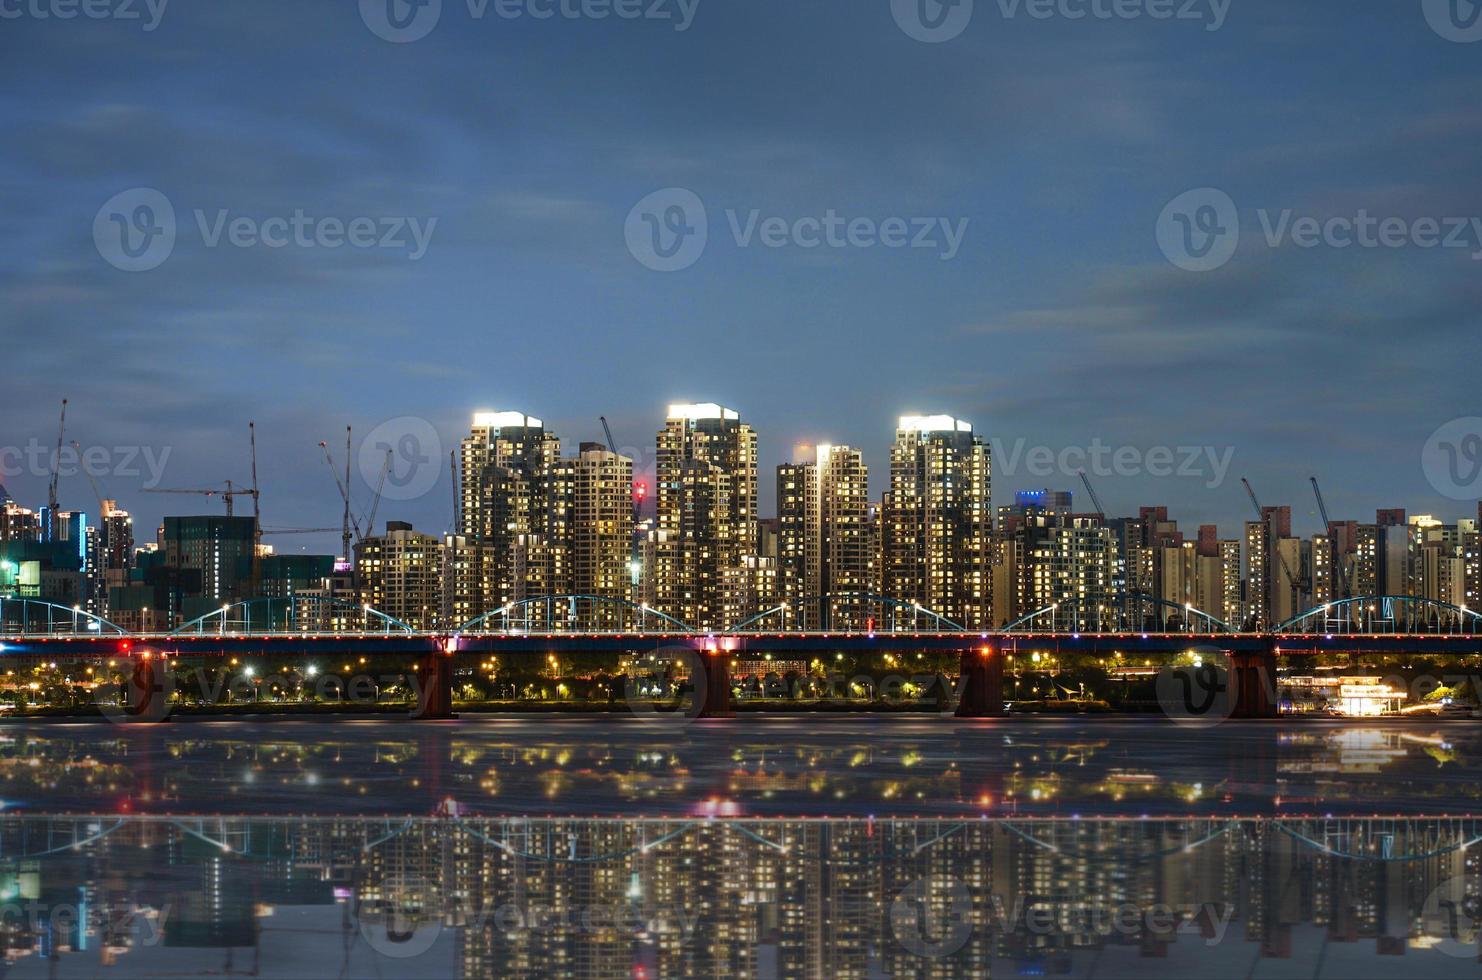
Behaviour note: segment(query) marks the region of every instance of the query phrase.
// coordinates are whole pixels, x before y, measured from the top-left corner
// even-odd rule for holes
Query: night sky
[[[1469,223],[1470,248],[1271,247],[1260,214],[1403,219],[1482,216],[1482,43],[1457,43],[1430,27],[1422,0],[1233,0],[1218,31],[1202,22],[1006,17],[1013,0],[980,0],[959,37],[925,44],[899,26],[890,0],[699,0],[690,20],[511,19],[446,0],[430,34],[407,44],[380,38],[354,0],[172,0],[154,30],[143,0],[139,20],[36,17],[51,0],[2,0],[0,24],[0,332],[0,447],[52,443],[60,398],[71,398],[68,440],[105,451],[100,484],[135,514],[144,539],[164,513],[217,512],[216,502],[140,494],[150,469],[128,446],[169,454],[160,485],[178,488],[247,481],[247,419],[257,420],[265,524],[278,527],[337,526],[340,500],[317,444],[409,415],[432,424],[445,459],[477,410],[521,410],[543,418],[568,444],[602,439],[599,414],[651,470],[654,434],[670,401],[717,401],[759,430],[764,512],[771,512],[772,467],[815,440],[863,447],[879,495],[897,415],[952,413],[995,441],[995,502],[1024,487],[1081,488],[1074,472],[1027,473],[1028,447],[1205,447],[1234,454],[1226,476],[1097,476],[1097,491],[1113,514],[1166,503],[1186,526],[1216,520],[1232,536],[1250,511],[1238,477],[1249,475],[1266,503],[1292,503],[1301,533],[1317,527],[1307,476],[1320,476],[1333,516],[1369,519],[1380,505],[1446,517],[1475,516],[1477,505],[1440,494],[1421,463],[1426,440],[1448,420],[1482,414],[1477,395],[1482,241]],[[960,250],[738,245],[728,216],[823,217],[830,209],[844,218],[967,221]],[[407,248],[207,245],[217,218],[437,219],[423,256]],[[639,200],[671,186],[691,190],[706,206],[710,239],[700,259],[680,272],[652,271],[630,253],[624,227]],[[1164,206],[1189,189],[1223,190],[1239,208],[1240,248],[1215,271],[1187,272],[1167,260],[1156,233]],[[93,233],[105,201],[137,187],[158,190],[178,216],[174,250],[151,271],[125,272],[106,260]],[[439,534],[452,520],[447,465],[436,483],[417,475],[379,513]],[[2,481],[27,506],[45,503],[46,476],[24,462]],[[85,476],[62,480],[62,505],[97,510]],[[337,533],[278,540],[282,550],[337,551]],[[400,450],[407,424],[382,428]],[[370,494],[357,465],[358,505]]]

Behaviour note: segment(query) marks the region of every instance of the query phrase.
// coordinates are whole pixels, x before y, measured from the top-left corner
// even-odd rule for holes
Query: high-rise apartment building
[[[783,599],[793,608],[791,621],[804,628],[844,628],[855,625],[841,620],[862,609],[860,603],[842,597],[870,593],[876,578],[877,557],[873,547],[872,519],[868,491],[868,471],[861,452],[848,447],[819,445],[810,460],[778,467],[779,576]],[[834,597],[829,603],[805,601],[825,596]]]
[[[443,570],[440,539],[417,532],[409,523],[389,521],[383,534],[367,536],[356,547],[356,565],[363,602],[375,609],[420,630],[430,630],[439,627],[440,593]]]
[[[991,453],[986,441],[975,435],[970,423],[945,416],[909,416],[900,418],[891,454],[890,488],[882,505],[883,591],[891,598],[917,603],[966,627],[978,629],[991,621],[992,575]]]
[[[666,422],[657,437],[657,503],[653,563],[654,599],[659,610],[697,628],[723,629],[758,611],[747,601],[746,570],[742,559],[756,548],[758,484],[756,433],[734,411],[715,404],[671,404]]]
[[[634,601],[630,566],[633,560],[634,522],[633,493],[633,461],[597,443],[583,443],[573,463],[573,570],[574,592],[578,594]],[[604,625],[619,626],[622,618],[615,607],[607,607],[600,612],[608,620]]]
[[[1301,541],[1292,537],[1291,507],[1263,507],[1261,521],[1246,522],[1246,567],[1247,597],[1245,618],[1248,628],[1260,630],[1269,629],[1305,609],[1301,598],[1305,590],[1300,576],[1303,566]]]
[[[570,592],[569,539],[573,471],[561,458],[559,437],[545,429],[543,421],[519,412],[476,413],[470,434],[460,448],[458,533],[470,544],[476,569],[472,577],[474,595],[460,598],[457,605],[478,615],[530,596]]]

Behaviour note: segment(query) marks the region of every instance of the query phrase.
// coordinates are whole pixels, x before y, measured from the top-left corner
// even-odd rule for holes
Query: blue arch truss
[[[1189,604],[1182,605],[1143,593],[1132,593],[1111,597],[1093,608],[1074,599],[1053,604],[1034,611],[998,629],[999,633],[1043,632],[1060,633],[1081,633],[1184,632],[1210,634],[1236,633],[1236,629],[1217,617]]]
[[[1386,595],[1355,597],[1331,602],[1308,610],[1276,626],[1274,631],[1280,633],[1343,634],[1449,634],[1476,635],[1482,632],[1482,613],[1447,602],[1415,596]]]
[[[253,599],[222,607],[184,624],[170,634],[178,636],[240,634],[345,635],[376,635],[407,634],[417,632],[410,625],[371,607],[313,595]]]
[[[103,618],[76,607],[69,607],[33,598],[0,598],[0,636],[127,636],[127,631]]]
[[[544,634],[585,633],[694,634],[699,632],[677,619],[648,606],[620,598],[577,594],[535,597],[511,603],[483,614],[458,628],[456,634]]]
[[[725,633],[766,632],[782,633],[799,631],[863,633],[927,632],[967,632],[966,628],[941,614],[915,603],[870,593],[845,592],[824,594],[782,604],[756,614],[728,628]]]

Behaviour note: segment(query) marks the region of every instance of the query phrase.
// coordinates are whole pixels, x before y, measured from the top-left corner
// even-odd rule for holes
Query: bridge
[[[417,664],[418,718],[452,717],[452,663],[458,655],[558,656],[570,653],[664,652],[688,664],[705,717],[730,715],[730,663],[738,657],[784,654],[918,652],[957,653],[960,657],[960,717],[1001,716],[1005,659],[1021,652],[1153,658],[1195,651],[1227,660],[1236,717],[1266,717],[1275,714],[1276,658],[1324,655],[1420,655],[1450,657],[1482,654],[1482,614],[1464,607],[1415,596],[1366,596],[1325,603],[1263,631],[1242,630],[1202,610],[1146,595],[1115,596],[1093,604],[1070,601],[1043,607],[997,629],[971,629],[917,603],[864,593],[835,593],[771,607],[720,630],[700,630],[651,607],[617,598],[587,595],[544,596],[509,603],[451,630],[421,630],[376,609],[315,595],[261,598],[228,604],[168,632],[130,632],[92,613],[34,599],[0,599],[0,656],[41,660],[121,660],[128,664],[138,697],[129,714],[145,717],[159,710],[161,665],[180,658],[288,657],[349,655],[406,657]]]

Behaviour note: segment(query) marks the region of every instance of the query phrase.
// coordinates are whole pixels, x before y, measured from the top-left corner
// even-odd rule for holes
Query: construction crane
[[[1095,508],[1095,512],[1100,519],[1103,525],[1106,523],[1106,512],[1084,469],[1079,475],[1082,482]]]
[[[255,433],[255,422],[249,420],[250,456],[250,461],[252,488],[250,492],[253,503],[254,531],[255,545],[261,546],[262,531],[260,509],[260,493],[258,483]]]
[[[1314,476],[1309,478],[1313,489],[1326,533],[1333,548],[1333,557],[1335,565],[1335,573],[1339,577],[1344,600],[1353,598],[1347,568],[1347,548],[1340,552],[1338,543],[1333,536],[1333,528],[1317,478]]]
[[[617,453],[617,448],[609,425],[605,416],[600,416],[599,419],[604,430],[607,442],[607,447],[610,452]]]
[[[1264,523],[1265,519],[1265,513],[1248,479],[1242,477],[1242,482],[1254,507],[1258,521]],[[1281,567],[1287,578],[1288,588],[1299,588],[1299,583],[1278,546],[1275,550]]]
[[[225,500],[227,517],[234,516],[234,498],[240,496],[256,496],[256,491],[248,489],[237,490],[232,481],[228,480],[224,484],[225,489],[177,489],[147,488],[142,492],[151,493],[190,494],[211,497],[221,497]]]
[[[388,449],[364,530],[352,512],[348,481],[349,481],[348,466],[345,480],[342,481],[326,442],[320,441],[320,446],[333,475],[345,506],[344,512],[345,522],[342,528],[342,544],[345,551],[346,560],[350,560],[351,528],[357,542],[362,541],[374,528],[374,523],[393,460],[393,451]],[[347,444],[347,462],[350,448]]]
[[[340,529],[332,526],[327,528],[264,528],[260,531],[263,535],[274,536],[308,534],[330,533]]]
[[[100,511],[100,518],[106,519],[112,515],[116,501],[105,497],[104,492],[98,481],[84,464],[80,467],[87,478],[99,503]],[[81,444],[74,440],[71,444],[81,461],[82,449]]]
[[[52,457],[48,499],[47,539],[55,542],[57,534],[57,513],[59,509],[58,488],[60,465],[60,459],[65,433],[65,423],[68,400],[64,398],[61,403],[61,410],[58,437],[55,451]]]

